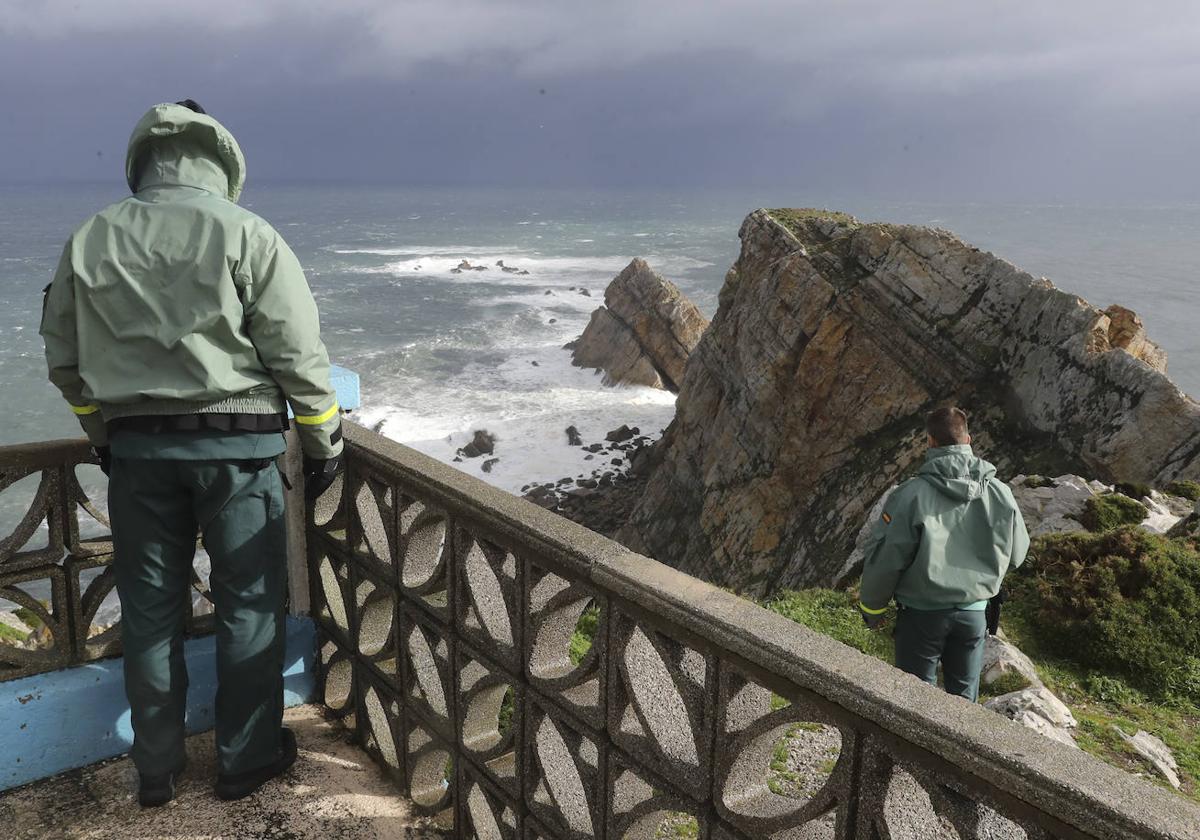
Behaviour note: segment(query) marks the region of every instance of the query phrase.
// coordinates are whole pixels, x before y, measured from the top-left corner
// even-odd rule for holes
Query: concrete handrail
[[[454,820],[458,836],[511,836],[529,826],[545,837],[652,836],[665,814],[687,813],[702,837],[766,837],[821,822],[838,837],[921,837],[920,814],[950,823],[964,837],[1200,838],[1200,807],[958,698],[735,596],[635,553],[593,532],[358,426],[347,425],[348,477],[315,506],[308,536],[314,612],[323,633],[327,704],[347,717],[420,808]],[[805,801],[778,795],[767,784],[767,760],[779,737],[806,722],[840,737],[840,753],[824,784]],[[567,660],[564,646],[586,608],[593,607],[597,628],[591,649],[581,661]]]

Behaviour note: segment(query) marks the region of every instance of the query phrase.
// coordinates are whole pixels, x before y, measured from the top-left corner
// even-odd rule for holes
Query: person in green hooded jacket
[[[215,608],[218,682],[215,707],[219,797],[244,797],[288,768],[297,756],[294,735],[282,726],[286,544],[283,487],[274,461],[284,450],[291,406],[304,456],[306,494],[312,499],[330,486],[341,467],[341,420],[313,298],[296,256],[269,223],[237,205],[247,166],[232,134],[192,100],[152,107],[132,130],[125,172],[132,195],[89,218],[70,236],[45,297],[41,327],[50,377],[77,416],[108,479],[116,584],[120,600],[125,682],[134,733],[131,755],[139,773],[139,800],[145,807],[169,802],[183,768],[187,679],[182,644],[197,533],[211,560],[210,588]]]
[[[973,455],[966,414],[955,407],[934,410],[926,420],[929,449],[918,474],[895,489],[887,500],[866,544],[859,608],[868,627],[879,627],[893,598],[898,608],[895,630],[896,667],[936,685],[938,664],[942,666],[945,691],[973,700],[977,699],[989,600],[997,596],[1007,571],[1023,564],[1030,543],[1027,530],[1010,488],[996,477],[995,466]]]

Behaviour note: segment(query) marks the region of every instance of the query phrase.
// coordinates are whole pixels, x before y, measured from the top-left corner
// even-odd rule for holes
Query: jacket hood
[[[918,476],[938,489],[943,495],[960,502],[967,502],[982,496],[990,479],[996,475],[996,468],[990,463],[974,455],[970,445],[956,445],[930,449],[927,453],[925,462],[918,472]]]
[[[210,116],[197,113],[186,107],[174,104],[159,104],[150,109],[135,126],[129,142],[126,163],[127,182],[133,193],[151,186],[172,184],[196,187],[220,194],[234,202],[238,200],[245,182],[246,167],[244,157],[236,140],[226,128]]]

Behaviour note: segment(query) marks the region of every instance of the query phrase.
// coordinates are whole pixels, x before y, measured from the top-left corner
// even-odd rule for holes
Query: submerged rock
[[[643,259],[635,259],[611,282],[605,292],[605,305],[594,311],[587,327],[573,347],[573,365],[603,370],[605,385],[628,384],[643,385],[677,391],[689,356],[697,344],[708,323],[693,303],[683,296],[677,287],[654,272]]]
[[[481,429],[474,431],[471,442],[458,450],[458,454],[467,458],[473,458],[493,454],[497,437],[486,430]]]
[[[977,451],[1006,474],[1074,474],[1162,487],[1174,479],[1200,477],[1200,407],[1163,375],[1163,356],[1127,310],[1102,310],[940,230],[905,225],[863,224],[841,213],[759,210],[741,226],[742,252],[726,278],[717,315],[686,364],[675,419],[657,447],[661,451],[642,498],[619,538],[632,548],[711,582],[759,595],[781,588],[828,585],[840,576],[868,513],[885,490],[913,473],[924,454],[923,416],[935,406],[954,401],[969,411]]]

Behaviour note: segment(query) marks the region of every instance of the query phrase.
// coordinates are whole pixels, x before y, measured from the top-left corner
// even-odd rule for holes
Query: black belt
[[[230,433],[234,432],[268,434],[286,432],[291,424],[286,414],[212,413],[197,413],[195,414],[130,416],[111,420],[106,424],[109,435],[114,435],[125,431],[151,434],[170,433],[191,433],[213,431]]]

